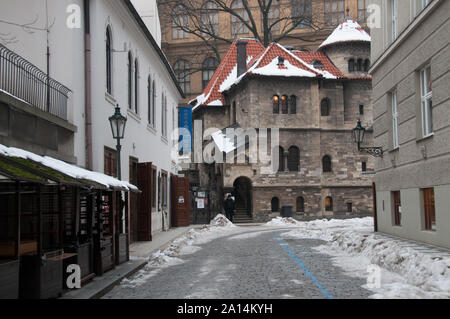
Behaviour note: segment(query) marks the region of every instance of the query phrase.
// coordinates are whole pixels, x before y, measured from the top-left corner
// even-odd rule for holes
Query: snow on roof
[[[290,51],[278,43],[272,43],[266,48],[258,41],[254,39],[246,39],[247,43],[247,71],[239,77],[237,77],[237,41],[244,41],[241,39],[233,42],[225,56],[202,94],[190,102],[194,110],[201,106],[222,106],[226,105],[225,92],[229,91],[232,87],[239,84],[247,75],[270,76],[297,77],[333,79],[343,79],[347,78],[332,62],[323,52]],[[354,22],[367,36],[370,42],[370,36],[355,22]],[[347,20],[347,24],[351,24],[351,20]],[[278,63],[279,56],[282,63]],[[357,29],[356,32],[361,33]]]
[[[319,47],[320,49],[329,45],[338,43],[347,42],[371,42],[371,36],[363,29],[359,23],[351,19],[348,18],[341,23],[339,25],[333,32]]]
[[[233,141],[229,138],[220,130],[216,132],[215,132],[211,135],[215,143],[221,152],[222,152],[228,153],[233,151],[237,148],[236,147]]]
[[[193,110],[202,105],[208,105],[214,101],[213,105],[218,105],[218,101],[220,101],[222,106],[226,104],[225,98],[220,91],[220,88],[225,81],[234,81],[237,74],[237,47],[236,45],[238,41],[247,41],[247,61],[251,60],[251,57],[257,56],[260,52],[264,50],[264,46],[258,41],[254,39],[240,39],[234,41],[205,89],[202,95],[200,95],[189,103],[194,104]]]
[[[9,148],[1,144],[0,145],[0,155],[19,158],[33,161],[59,172],[76,179],[89,180],[105,186],[109,188],[121,188],[133,191],[138,191],[137,187],[127,182],[119,180],[110,176],[100,173],[87,170],[79,167],[47,156],[43,157],[33,153],[17,148]]]

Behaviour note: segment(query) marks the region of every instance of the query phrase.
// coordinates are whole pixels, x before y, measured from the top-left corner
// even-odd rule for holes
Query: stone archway
[[[246,177],[240,177],[236,179],[233,185],[234,189],[235,202],[236,212],[236,216],[243,216],[252,217],[252,183],[250,179]]]

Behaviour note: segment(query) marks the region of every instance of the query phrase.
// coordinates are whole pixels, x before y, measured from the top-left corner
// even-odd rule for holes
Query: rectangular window
[[[421,105],[422,127],[422,131],[423,137],[427,137],[433,134],[433,129],[432,106],[432,86],[431,71],[431,67],[427,66],[422,70],[420,72],[421,100]]]
[[[362,172],[367,172],[367,162],[362,162]]]
[[[173,39],[173,40],[182,39],[189,39],[189,33],[188,33],[183,30],[188,30],[189,26],[189,17],[186,15],[179,15],[174,22],[172,27]]]
[[[436,231],[436,226],[435,205],[435,201],[434,188],[429,188],[425,189],[422,189],[423,200],[424,218],[424,225],[425,230],[434,231]]]
[[[392,42],[396,40],[398,35],[398,0],[391,0],[391,14],[392,26],[391,24],[392,32]]]
[[[360,115],[364,115],[364,105],[359,105],[359,113]]]
[[[104,151],[104,172],[105,174],[113,177],[117,177],[117,152],[105,146]]]
[[[361,23],[366,23],[367,17],[367,0],[358,0],[358,21]]]
[[[342,22],[345,18],[345,11],[344,0],[324,0],[325,21],[326,25],[337,25]]]
[[[393,191],[392,194],[393,204],[394,222],[394,226],[401,226],[401,200],[400,191]]]
[[[348,213],[352,213],[353,211],[353,207],[352,203],[347,203],[347,211]]]
[[[303,28],[311,26],[312,22],[312,0],[293,0],[292,4],[293,6],[292,11],[292,15],[295,22],[293,23],[296,23],[298,28]]]
[[[392,116],[393,130],[393,148],[395,149],[399,147],[398,125],[398,104],[397,93],[395,90],[391,95]]]

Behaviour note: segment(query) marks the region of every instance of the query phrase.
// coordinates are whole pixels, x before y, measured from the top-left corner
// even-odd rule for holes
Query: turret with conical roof
[[[370,53],[371,37],[358,22],[347,16],[324,42],[319,46],[319,50],[326,54],[330,59],[340,70],[344,74],[349,77],[353,77],[357,78],[362,77],[367,77],[370,64]]]

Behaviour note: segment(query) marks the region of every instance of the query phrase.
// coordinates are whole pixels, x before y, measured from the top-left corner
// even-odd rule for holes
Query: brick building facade
[[[295,219],[304,220],[323,218],[342,218],[372,215],[372,173],[374,169],[373,157],[359,153],[352,139],[352,130],[360,118],[365,127],[372,127],[371,78],[367,72],[370,62],[370,36],[352,19],[343,22],[317,52],[290,50],[274,42],[267,49],[254,40],[237,40],[233,44],[202,95],[193,100],[195,126],[201,124],[205,137],[204,146],[215,142],[217,152],[225,151],[215,135],[226,137],[224,128],[239,127],[245,130],[253,128],[257,130],[279,128],[279,147],[273,143],[267,148],[280,163],[276,172],[266,173],[260,160],[253,164],[249,156],[249,147],[246,147],[246,163],[233,163],[193,164],[189,174],[193,182],[210,195],[209,215],[221,210],[221,200],[226,193],[235,195],[238,220],[264,222],[279,215],[283,206],[292,206]],[[366,142],[372,144],[372,135],[369,130]],[[247,62],[240,66],[241,54]]]
[[[210,48],[197,36],[178,31],[171,19],[169,12],[172,12],[173,1],[158,1],[159,11],[162,28],[162,48],[174,69],[180,76],[182,86],[185,90],[186,99],[181,102],[185,104],[192,99],[201,94],[215,69],[219,64],[214,51]],[[368,0],[279,0],[272,3],[272,9],[275,13],[273,17],[290,17],[294,18],[299,14],[309,15],[312,23],[313,27],[302,25],[296,28],[286,37],[279,42],[286,46],[292,46],[300,50],[315,51],[322,42],[344,18],[348,8],[350,16],[364,26],[368,17],[367,8]],[[211,11],[210,17],[214,22],[214,26],[221,38],[231,41],[240,37],[255,37],[251,32],[242,32],[235,34],[232,27],[232,16],[228,13],[221,11],[216,12]],[[258,27],[262,25],[260,9],[257,0],[248,0],[253,19]],[[230,44],[224,41],[216,41],[217,50],[222,59],[228,51]],[[279,27],[275,27],[272,31],[274,38],[280,35],[285,22],[281,22]],[[214,6],[214,1],[205,0],[197,2],[206,6]],[[231,7],[234,2],[238,6],[239,0],[224,1]],[[187,23],[194,24],[188,17],[185,17]],[[184,1],[177,1],[180,6]],[[190,1],[188,5],[195,3]]]

